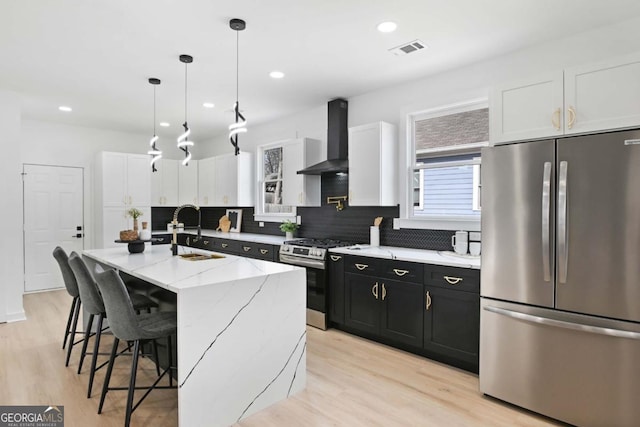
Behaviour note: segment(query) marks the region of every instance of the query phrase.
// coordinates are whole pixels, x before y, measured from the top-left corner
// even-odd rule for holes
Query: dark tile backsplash
[[[399,217],[399,206],[387,207],[349,207],[347,203],[342,211],[337,211],[334,205],[329,205],[325,202],[329,196],[348,196],[348,175],[322,175],[321,207],[299,207],[297,211],[303,221],[295,237],[331,238],[358,243],[368,244],[370,227],[376,217],[381,216],[383,220],[380,229],[380,244],[386,246],[404,247],[420,249],[443,250],[451,250],[451,237],[456,232],[445,230],[425,230],[409,229],[393,230],[393,218]],[[255,208],[239,207],[243,211],[241,232],[274,235],[283,235],[277,223],[265,222],[262,228],[253,217]],[[176,207],[152,207],[152,230],[166,230],[166,224],[171,222]],[[202,229],[217,229],[220,216],[226,215],[226,208],[202,207]],[[194,209],[182,209],[178,219],[187,226],[197,226],[198,214]]]

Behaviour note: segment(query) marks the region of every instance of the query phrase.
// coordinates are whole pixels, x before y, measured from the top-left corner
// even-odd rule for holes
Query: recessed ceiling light
[[[214,103],[208,102],[204,102],[203,105],[203,107],[207,108],[211,109],[209,108],[213,108],[215,107]]]
[[[60,106],[57,108],[61,111],[67,112],[71,112],[72,110],[72,108],[67,106]]]
[[[276,79],[280,79],[284,77],[285,75],[283,72],[279,71],[271,71],[269,75],[270,77]]]
[[[379,24],[378,23],[377,30],[384,33],[389,33],[394,31],[398,28],[396,23],[391,21],[386,21],[388,22],[383,22]]]
[[[158,124],[162,127],[168,127],[171,125],[167,122],[161,122]]]

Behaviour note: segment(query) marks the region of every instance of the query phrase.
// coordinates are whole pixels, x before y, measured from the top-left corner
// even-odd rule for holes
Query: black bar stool
[[[89,314],[88,325],[86,330],[78,370],[79,375],[82,369],[84,359],[87,353],[87,347],[95,315],[98,316],[97,326],[95,336],[94,348],[92,356],[87,396],[89,398],[91,394],[95,372],[108,363],[106,362],[96,367],[101,337],[103,330],[103,321],[106,315],[103,299],[98,290],[98,288],[87,266],[80,256],[76,253],[72,252],[69,257],[69,265],[75,276],[80,295],[80,300],[83,302],[84,308]],[[130,295],[134,310],[138,311],[147,309],[148,313],[152,307],[158,307],[158,304],[143,295],[135,294]],[[154,354],[157,364],[158,360],[157,347],[154,340]],[[156,373],[160,374],[158,365]]]
[[[96,273],[95,278],[103,299],[110,326],[115,338],[103,387],[98,412],[101,413],[107,392],[111,390],[128,390],[125,420],[125,427],[129,427],[132,413],[154,388],[174,388],[171,373],[172,366],[171,345],[171,335],[177,333],[177,312],[160,312],[140,314],[136,315],[130,298],[121,277],[113,270],[107,270],[101,273]],[[162,372],[150,387],[135,387],[136,375],[141,341],[157,340],[161,338],[166,338],[168,342],[168,356],[169,366]],[[117,354],[119,340],[134,341],[134,348],[132,356],[131,375],[128,388],[122,387],[108,387]],[[145,393],[134,406],[133,402],[135,389],[146,389]],[[159,381],[169,372],[169,386],[158,386]]]

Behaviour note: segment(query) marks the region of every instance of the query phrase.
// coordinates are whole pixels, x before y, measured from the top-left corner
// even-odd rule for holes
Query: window
[[[407,193],[407,203],[404,207],[399,226],[409,228],[464,229],[479,229],[481,207],[480,190],[481,162],[480,149],[488,144],[489,135],[488,104],[483,100],[409,115],[409,128],[410,136],[408,146],[411,154],[407,156],[409,176],[406,182],[411,183]]]
[[[287,199],[287,191],[291,191],[289,187],[292,183],[286,179],[286,168],[285,164],[287,155],[287,145],[282,143],[273,143],[257,147],[257,163],[258,190],[257,201],[254,219],[260,221],[265,221],[280,222],[286,219],[295,219],[296,208],[291,204],[290,197]]]

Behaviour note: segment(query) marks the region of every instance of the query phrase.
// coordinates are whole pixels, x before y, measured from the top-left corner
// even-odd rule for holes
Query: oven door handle
[[[280,261],[284,263],[306,267],[318,269],[325,270],[325,265],[324,261],[309,260],[305,258],[287,255],[280,253]]]

